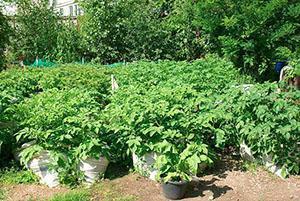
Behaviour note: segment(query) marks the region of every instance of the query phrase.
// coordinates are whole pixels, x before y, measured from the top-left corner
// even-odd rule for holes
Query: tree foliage
[[[8,22],[6,18],[0,10],[0,43],[0,72],[4,67],[4,53],[9,40],[10,28]],[[0,4],[0,8],[1,10],[1,6]]]
[[[42,0],[37,3],[29,0],[17,1],[18,11],[16,19],[17,26],[15,32],[15,37],[13,37],[13,47],[16,57],[23,57],[31,63],[36,57],[61,62],[71,62],[78,61],[82,55],[80,47],[81,40],[80,35],[72,21],[67,20],[60,17],[49,4],[49,0]]]
[[[193,24],[201,29],[201,36],[206,44],[205,49],[210,52],[214,52],[228,57],[234,62],[236,66],[257,77],[266,78],[270,78],[270,74],[273,70],[272,60],[286,60],[291,59],[289,54],[280,55],[284,58],[276,58],[276,49],[285,47],[289,52],[294,52],[299,55],[299,50],[300,37],[299,39],[300,27],[299,21],[300,13],[300,5],[299,1],[293,0],[270,0],[264,1],[254,0],[247,0],[243,1],[233,0],[226,1],[218,0],[213,1],[207,0],[197,2],[196,17]]]
[[[89,51],[103,63],[111,63],[119,61],[131,61],[143,59],[149,59],[153,60],[164,59],[193,59],[198,54],[194,52],[193,43],[195,36],[190,27],[189,18],[191,7],[187,2],[183,5],[177,4],[175,6],[174,1],[155,1],[119,0],[115,1],[111,0],[99,1],[93,0],[91,1],[80,1],[85,11],[85,19],[83,25],[83,30],[86,40],[89,45]],[[174,13],[174,18],[168,17],[172,14],[174,7],[178,12]]]

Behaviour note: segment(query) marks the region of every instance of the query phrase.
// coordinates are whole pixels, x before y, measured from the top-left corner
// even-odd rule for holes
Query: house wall
[[[50,0],[49,3],[50,5],[54,6],[54,10],[58,12],[63,16],[71,16],[75,17],[84,13],[82,11],[80,8],[77,3],[73,0]],[[5,3],[1,0],[0,1],[0,7],[3,7],[2,10],[4,14],[4,15],[13,16],[17,14],[17,8],[15,4],[11,3]],[[37,0],[32,0],[37,2],[39,1]]]
[[[74,0],[51,0],[49,4],[54,6],[54,10],[58,12],[63,16],[74,16],[74,17],[82,14],[82,11],[78,5]]]
[[[15,4],[13,3],[8,3],[0,0],[0,8],[2,11],[4,15],[8,16],[12,16],[16,15],[17,11],[17,8]]]

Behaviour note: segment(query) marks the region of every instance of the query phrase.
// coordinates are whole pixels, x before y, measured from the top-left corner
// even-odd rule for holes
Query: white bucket
[[[98,180],[100,174],[104,174],[106,170],[109,163],[109,161],[104,157],[100,157],[100,159],[89,158],[85,160],[80,160],[78,168],[79,168],[79,170],[83,172],[85,177],[85,182],[88,184],[92,184]]]
[[[50,158],[49,152],[45,151],[41,152],[40,153],[40,154],[31,160],[26,166],[29,169],[40,178],[40,183],[43,184],[44,184],[51,188],[56,187],[59,185],[59,180],[58,173],[54,170],[50,170],[49,167],[50,166],[52,162]]]
[[[154,165],[158,156],[159,155],[153,152],[149,152],[151,153],[147,153],[141,157],[137,156],[134,152],[132,155],[133,161],[133,165],[136,171],[142,175],[145,176],[154,181],[156,181],[156,176],[158,172],[159,171],[154,168]]]

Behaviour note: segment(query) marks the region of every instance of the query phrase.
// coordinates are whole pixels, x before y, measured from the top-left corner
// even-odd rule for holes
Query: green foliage
[[[27,0],[17,1],[18,9],[18,14],[16,18],[17,28],[16,26],[15,35],[12,39],[13,53],[19,58],[24,57],[26,61],[32,63],[37,57],[59,62],[72,62],[80,60],[82,55],[81,44],[81,37],[74,24],[71,20],[64,20],[54,11],[52,7],[49,7],[49,0],[43,0],[37,3]]]
[[[18,56],[25,56],[27,60],[32,62],[36,57],[43,58],[53,58],[56,46],[59,28],[58,17],[53,11],[53,9],[48,7],[48,0],[41,0],[38,4],[27,0],[17,1],[18,9],[18,15],[16,21],[18,25],[15,30],[16,34],[13,43],[14,50]]]
[[[298,1],[276,0],[261,1],[255,0],[236,1],[236,0],[225,1],[220,0],[212,1],[209,0],[205,1],[199,1],[197,4],[196,18],[194,23],[201,31],[201,36],[205,42],[207,51],[211,52],[215,52],[228,57],[240,68],[254,76],[261,77],[266,79],[270,78],[270,73],[273,69],[272,63],[272,59],[275,59],[276,48],[283,47],[288,49],[292,52],[299,52],[299,24],[300,4]]]
[[[36,176],[31,172],[27,170],[20,170],[19,168],[13,167],[12,168],[3,170],[0,171],[0,183],[3,184],[27,184],[36,183],[38,180]]]
[[[78,88],[86,90],[96,91],[99,93],[97,97],[99,102],[104,100],[109,93],[110,77],[107,75],[109,72],[103,68],[97,68],[90,66],[77,65],[71,64],[73,65],[64,65],[58,68],[48,69],[46,73],[43,74],[39,81],[39,85],[41,89],[45,91],[49,89],[56,88],[60,90],[66,90],[74,88]]]
[[[38,81],[41,75],[39,70],[35,70],[21,71],[17,69],[10,69],[0,74],[0,156],[6,159],[10,157],[12,149],[14,148],[15,140],[12,136],[18,130],[16,122],[12,119],[11,115],[12,114],[8,112],[9,108],[19,103],[25,99],[25,97],[30,97],[33,93],[37,93],[40,90],[38,86]]]
[[[76,25],[70,20],[65,22],[60,22],[60,28],[58,32],[57,41],[57,42],[54,53],[55,54],[54,58],[57,62],[64,63],[70,63],[76,61],[80,61],[82,56],[84,55],[84,50],[82,46],[83,44],[82,39],[83,41],[82,36],[76,27]]]
[[[91,197],[90,192],[87,191],[89,190],[71,190],[73,191],[62,194],[55,195],[54,197],[49,200],[50,201],[89,201],[91,200],[90,195]]]
[[[192,7],[190,1],[184,1],[184,5],[178,2],[173,8],[174,1],[121,0],[115,1],[111,0],[101,1],[91,0],[93,1],[80,1],[85,11],[85,16],[82,25],[83,33],[88,46],[88,51],[102,63],[111,63],[123,61],[133,61],[143,59],[149,59],[153,60],[164,59],[192,59],[199,55],[199,49],[195,43],[195,33],[190,26],[190,15],[192,15]],[[174,16],[171,14],[174,9]]]
[[[21,130],[17,133],[16,138],[20,142],[36,141],[35,145],[24,150],[21,154],[21,162],[26,163],[30,161],[37,153],[43,150],[49,151],[53,159],[55,168],[61,173],[62,178],[66,173],[64,172],[72,171],[74,167],[72,164],[80,159],[85,159],[88,157],[98,158],[101,154],[107,156],[108,148],[103,138],[100,138],[101,134],[101,126],[96,119],[100,110],[100,104],[95,101],[93,92],[88,92],[77,89],[71,89],[67,91],[52,89],[35,96],[18,105],[15,111],[17,115],[16,118],[20,125]]]
[[[273,161],[284,168],[286,168],[288,173],[293,174],[299,174],[299,140],[300,117],[299,92],[294,89],[288,90],[290,91],[278,93],[278,86],[275,84],[266,83],[264,84],[258,84],[250,88],[250,92],[244,92],[239,88],[234,88],[222,97],[222,102],[216,110],[223,110],[227,112],[231,115],[230,122],[226,127],[222,128],[226,134],[231,133],[235,130],[235,137],[239,142],[244,141],[258,158],[266,155],[271,156]]]
[[[218,128],[223,124],[217,121],[221,118],[228,118],[226,113],[221,111],[212,111],[218,105],[216,104],[218,95],[225,93],[228,88],[241,82],[247,80],[251,81],[249,78],[242,76],[234,69],[231,63],[213,56],[210,56],[205,59],[199,60],[191,63],[185,62],[144,62],[134,63],[116,70],[116,74],[121,88],[114,92],[110,100],[111,102],[104,110],[108,132],[112,132],[116,134],[122,142],[127,142],[128,150],[140,156],[150,152],[154,152],[161,156],[157,159],[157,166],[160,170],[160,176],[167,180],[189,180],[191,174],[196,174],[200,163],[211,164],[214,157],[214,149],[223,145],[225,140],[225,132]]]
[[[158,180],[162,179],[163,182],[174,181],[189,181],[192,179],[191,175],[196,175],[198,171],[199,164],[209,164],[213,163],[212,159],[208,156],[209,152],[207,145],[194,143],[188,144],[184,150],[177,149],[175,144],[171,146],[165,144],[160,146],[164,150],[161,156],[159,156],[157,160],[155,165],[159,170],[157,177]]]
[[[3,70],[4,66],[4,52],[8,43],[9,39],[10,32],[10,28],[8,22],[6,18],[2,13],[0,9],[0,11],[0,44],[0,71]],[[0,8],[1,10],[1,6],[0,4]]]
[[[107,103],[106,98],[109,93],[109,85],[110,77],[106,75],[106,70],[87,66],[85,67],[73,65],[50,69],[30,69],[22,70],[14,69],[1,73],[1,89],[0,98],[1,124],[0,137],[3,156],[9,157],[15,144],[14,134],[18,133],[17,137],[18,145],[35,139],[35,145],[27,149],[22,152],[22,161],[27,162],[33,158],[38,152],[45,150],[49,151],[54,162],[53,166],[59,171],[64,183],[76,182],[77,177],[75,161],[89,157],[93,157],[97,158],[101,154],[110,158],[108,148],[104,143],[111,143],[110,137],[103,135],[101,122],[98,120],[101,110]]]
[[[229,145],[237,148],[243,140],[250,146],[256,157],[271,156],[275,163],[284,167],[292,174],[299,174],[299,150],[297,142],[299,142],[299,93],[294,88],[278,93],[278,85],[269,83],[249,85],[240,85],[253,83],[252,79],[242,74],[227,60],[208,54],[205,58],[190,62],[161,61],[157,62],[135,62],[113,68],[109,68],[78,65],[65,65],[58,68],[21,70],[11,69],[0,74],[0,99],[1,121],[5,123],[11,121],[15,124],[9,128],[0,130],[2,138],[4,132],[8,134],[3,141],[6,145],[10,144],[9,139],[17,140],[19,145],[34,140],[36,144],[22,151],[22,162],[29,162],[38,152],[48,151],[53,160],[52,167],[59,172],[62,183],[72,184],[80,182],[80,174],[76,169],[79,160],[91,157],[105,156],[112,161],[123,161],[133,152],[139,156],[152,152],[158,155],[156,166],[159,170],[159,177],[163,180],[189,180],[198,170],[199,165],[211,164],[215,158],[215,153]],[[115,91],[110,91],[110,74],[114,75],[120,87]],[[12,138],[15,133],[16,139]]]

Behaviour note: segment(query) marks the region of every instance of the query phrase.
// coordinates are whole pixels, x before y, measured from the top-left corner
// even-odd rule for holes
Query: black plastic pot
[[[166,183],[163,183],[162,185],[163,193],[166,198],[174,200],[182,199],[184,196],[189,182],[185,181],[176,182],[170,181]]]

